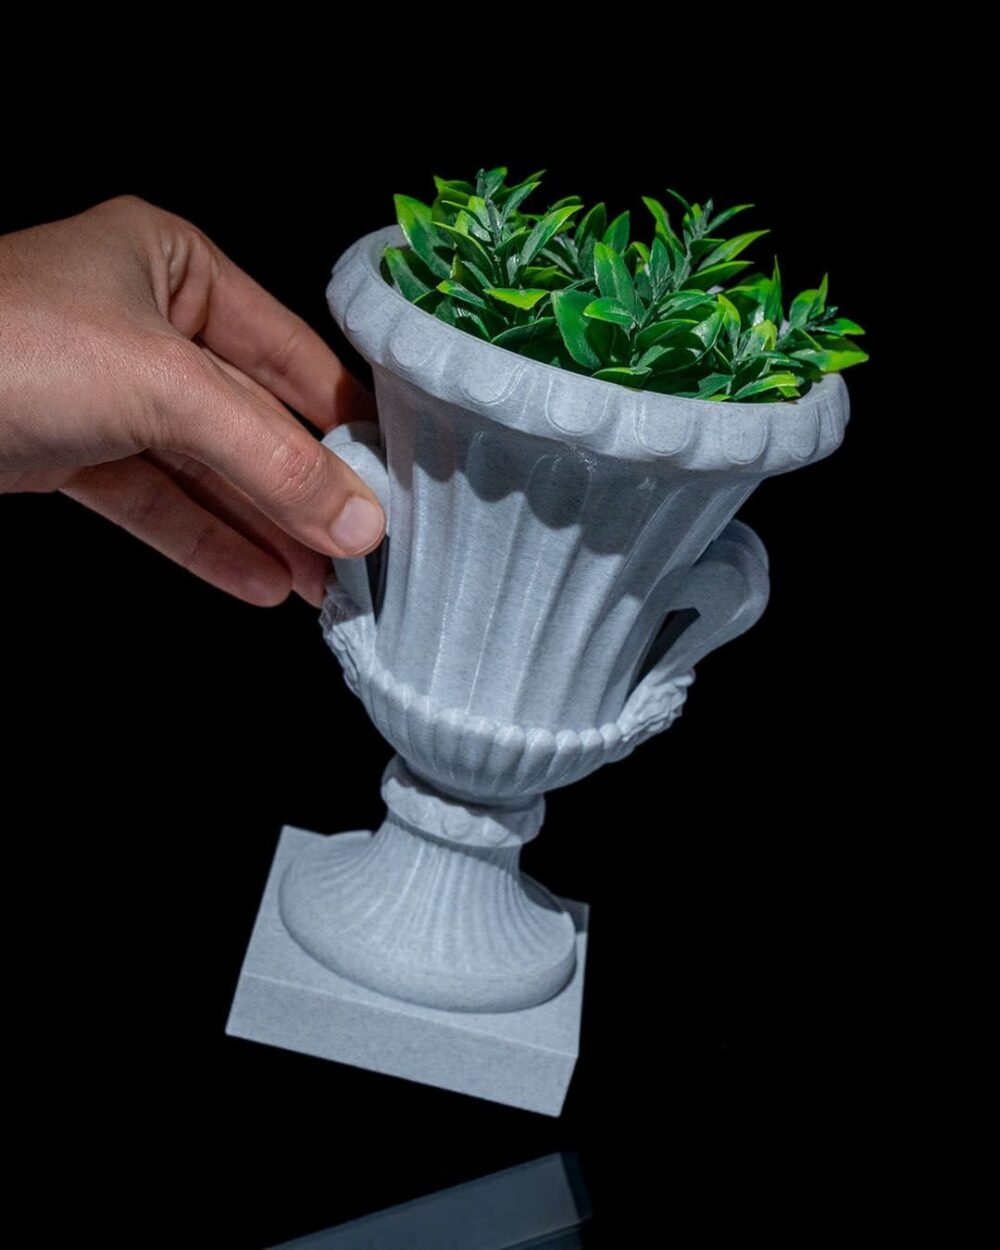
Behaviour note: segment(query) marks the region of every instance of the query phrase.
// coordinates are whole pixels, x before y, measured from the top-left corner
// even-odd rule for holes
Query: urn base
[[[575,924],[572,917],[548,891],[520,872],[521,846],[537,834],[545,809],[541,796],[512,806],[473,805],[448,796],[416,777],[398,755],[385,769],[381,792],[389,810],[376,834],[360,843],[329,837],[292,860],[281,881],[278,906],[288,931],[310,955],[332,971],[379,993],[448,1011],[494,1012],[522,1010],[552,998],[570,981],[576,962]]]
[[[280,882],[291,862],[335,842],[349,851],[360,852],[373,836],[368,830],[327,836],[287,826],[282,831],[238,983],[225,1032],[231,1035],[553,1116],[560,1114],[577,1058],[584,980],[588,911],[586,905],[563,899],[557,901],[572,918],[575,930],[575,967],[566,987],[543,1003],[517,1011],[486,1012],[452,1011],[411,1003],[370,990],[333,972],[308,954],[289,933],[279,911]]]

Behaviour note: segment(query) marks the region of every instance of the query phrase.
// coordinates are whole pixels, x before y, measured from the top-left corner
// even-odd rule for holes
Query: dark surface
[[[826,462],[765,482],[739,514],[761,535],[771,558],[772,599],[759,625],[703,663],[680,722],[627,759],[549,797],[547,825],[523,860],[555,892],[591,902],[592,926],[581,1056],[564,1116],[556,1121],[229,1038],[222,1029],[281,823],[330,832],[375,825],[382,815],[377,786],[389,751],[346,688],[311,608],[296,600],[266,611],[227,598],[61,495],[0,498],[6,602],[0,626],[6,742],[3,817],[11,908],[24,907],[7,955],[19,1058],[12,1072],[26,1106],[13,1129],[39,1229],[98,1228],[102,1245],[206,1245],[254,1250],[563,1148],[579,1151],[605,1245],[630,1245],[608,1230],[664,1208],[711,1224],[785,1217],[790,1193],[834,1212],[829,1167],[855,1175],[844,1191],[860,1197],[886,1090],[886,1014],[892,1006],[891,910],[901,855],[897,789],[882,760],[896,729],[901,590],[892,551],[908,481],[893,452],[900,411],[879,237],[867,214],[908,160],[907,135],[870,123],[839,159],[808,155],[808,127],[787,137],[786,157],[744,139],[706,160],[704,137],[621,148],[468,134],[382,147],[378,129],[331,137],[323,127],[245,132],[243,146],[192,143],[176,158],[170,121],[135,143],[123,112],[110,105],[92,122],[65,122],[45,169],[10,179],[0,231],[59,217],[126,190],[192,218],[254,276],[343,350],[323,297],[330,266],[354,237],[391,221],[393,191],[429,198],[432,172],[456,178],[504,161],[517,176],[546,165],[549,199],[572,191],[644,214],[639,197],[674,185],[693,198],[756,202],[743,227],[772,226],[760,257],[777,251],[789,291],[813,285],[829,270],[831,300],[866,327],[873,361],[845,373],[853,410],[844,446]],[[6,164],[27,171],[33,140],[20,134]]]

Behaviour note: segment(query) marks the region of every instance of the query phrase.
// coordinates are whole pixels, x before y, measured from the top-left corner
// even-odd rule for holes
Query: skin
[[[385,520],[376,498],[359,477],[292,414],[293,408],[322,432],[349,420],[376,417],[373,399],[310,327],[251,279],[190,222],[130,195],[105,201],[75,216],[0,237],[0,492],[60,491],[108,518],[214,586],[254,605],[275,606],[293,591],[319,607],[331,558],[364,554],[381,543]],[[350,516],[372,524],[336,528],[350,498]]]

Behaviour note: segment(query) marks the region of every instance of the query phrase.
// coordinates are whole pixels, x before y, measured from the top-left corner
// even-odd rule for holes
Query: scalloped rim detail
[[[764,404],[721,403],[639,391],[549,365],[486,342],[446,324],[413,304],[380,276],[380,258],[385,245],[406,245],[399,226],[388,226],[358,238],[337,260],[325,292],[330,311],[354,347],[372,364],[400,376],[436,398],[525,433],[569,443],[601,455],[697,471],[767,476],[795,469],[831,454],[841,443],[849,417],[848,389],[840,373],[829,373],[801,399]]]

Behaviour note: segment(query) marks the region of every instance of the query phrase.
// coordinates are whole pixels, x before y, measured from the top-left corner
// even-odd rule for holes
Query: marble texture
[[[388,815],[373,840],[316,840],[288,863],[277,896],[284,927],[320,967],[396,1001],[450,1012],[523,1014],[559,997],[580,973],[572,912],[519,871],[520,848],[542,825],[545,793],[624,757],[680,716],[701,659],[757,621],[769,594],[766,553],[757,536],[733,516],[762,479],[818,461],[840,445],[850,410],[842,376],[830,374],[799,401],[768,404],[714,403],[636,391],[530,360],[448,326],[403,298],[378,272],[382,247],[403,237],[391,226],[358,239],[337,262],[326,291],[332,315],[372,367],[380,420],[339,426],[323,440],[377,492],[387,515],[387,537],[371,556],[335,562],[320,620],[324,635],[374,725],[395,750],[382,783]]]
[[[368,989],[324,967],[291,936],[278,908],[281,878],[290,865],[326,842],[364,847],[373,840],[369,830],[325,836],[288,826],[283,828],[241,971],[226,1027],[229,1035],[426,1084],[546,1115],[560,1115],[578,1055],[587,937],[588,908],[565,898],[559,904],[573,920],[577,952],[571,979],[555,996],[529,1009],[507,1012],[455,1012],[412,1003]]]

